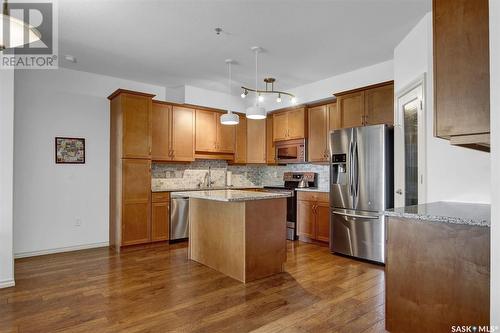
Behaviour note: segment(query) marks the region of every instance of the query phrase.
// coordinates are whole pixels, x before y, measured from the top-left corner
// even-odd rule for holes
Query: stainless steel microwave
[[[279,141],[275,143],[276,153],[276,160],[278,164],[304,163],[306,163],[306,139],[296,139],[294,140]]]

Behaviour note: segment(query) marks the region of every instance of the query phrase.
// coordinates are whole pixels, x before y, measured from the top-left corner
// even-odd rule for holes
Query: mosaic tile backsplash
[[[283,173],[289,171],[306,171],[318,173],[318,187],[321,189],[328,189],[329,183],[329,165],[303,164],[295,164],[274,166],[260,165],[228,165],[226,161],[222,160],[198,160],[188,164],[175,164],[153,163],[152,167],[153,181],[153,187],[159,187],[172,189],[183,188],[194,188],[206,181],[206,175],[210,166],[211,170],[211,178],[215,187],[226,185],[225,177],[227,171],[232,173],[232,185],[236,187],[241,186],[283,185]]]

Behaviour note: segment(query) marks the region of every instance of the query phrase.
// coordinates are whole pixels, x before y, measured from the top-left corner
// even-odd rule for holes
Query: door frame
[[[418,169],[420,181],[418,185],[418,204],[422,204],[427,202],[427,163],[426,159],[427,149],[427,100],[426,96],[427,90],[427,74],[423,73],[401,89],[395,93],[394,104],[394,126],[395,130],[394,149],[395,154],[394,159],[394,187],[395,207],[400,206],[396,204],[399,195],[396,192],[398,188],[401,188],[401,181],[404,185],[404,169],[398,174],[398,163],[397,158],[405,158],[397,153],[400,149],[399,144],[401,144],[396,135],[401,134],[403,123],[402,106],[411,100],[411,98],[419,98],[421,101],[418,112]],[[421,91],[417,91],[420,87]]]

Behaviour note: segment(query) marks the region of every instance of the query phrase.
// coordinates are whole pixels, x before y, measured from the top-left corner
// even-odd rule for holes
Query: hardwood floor
[[[187,260],[187,246],[161,244],[128,249],[118,255],[107,248],[94,249],[15,260],[16,287],[0,290],[0,332],[267,332],[384,332],[384,272],[382,267],[330,254],[328,248],[299,242],[288,242],[286,272],[244,285],[209,268]]]

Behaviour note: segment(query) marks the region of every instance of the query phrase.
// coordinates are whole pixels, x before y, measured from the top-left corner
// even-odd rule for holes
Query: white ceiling
[[[227,0],[155,0],[99,0],[60,0],[58,4],[59,12],[59,55],[71,54],[77,58],[77,64],[61,61],[60,66],[139,81],[174,88],[187,84],[214,90],[227,91],[227,68],[224,62],[226,58],[233,58],[238,64],[233,67],[233,79],[242,84],[254,85],[254,57],[249,47],[256,45],[263,47],[265,51],[260,57],[259,81],[265,76],[275,76],[278,80],[276,88],[287,89],[329,77],[365,66],[392,59],[394,48],[426,12],[431,10],[431,0],[340,0],[336,1],[276,0],[259,1]],[[214,33],[214,27],[221,27],[224,31],[219,37]]]

